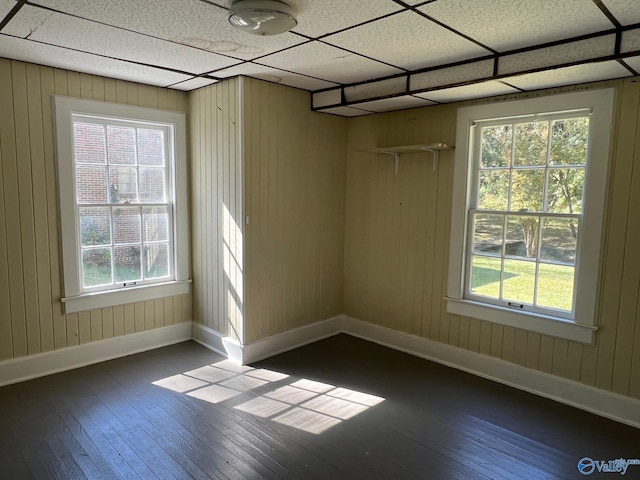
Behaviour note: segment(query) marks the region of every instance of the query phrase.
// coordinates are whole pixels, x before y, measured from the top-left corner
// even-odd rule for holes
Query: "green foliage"
[[[512,133],[512,125],[499,125],[501,126],[486,127],[481,130],[481,168],[502,167],[509,167],[511,163]]]
[[[515,212],[530,212],[581,213],[589,124],[588,117],[563,120],[539,121],[495,126],[482,128],[480,168],[478,198],[478,208],[488,210],[509,210]],[[535,257],[537,253],[540,222],[534,217],[520,216],[521,227],[527,256]],[[568,222],[573,237],[577,235],[575,222]]]

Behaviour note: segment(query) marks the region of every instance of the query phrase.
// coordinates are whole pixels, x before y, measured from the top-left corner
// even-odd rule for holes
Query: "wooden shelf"
[[[436,171],[439,158],[439,151],[453,150],[456,147],[442,143],[433,143],[431,144],[425,144],[409,145],[386,147],[381,147],[369,150],[366,152],[380,155],[378,154],[385,154],[394,156],[395,164],[395,173],[397,174],[399,166],[399,161],[401,153],[407,153],[430,152],[433,154],[432,163],[434,172]]]

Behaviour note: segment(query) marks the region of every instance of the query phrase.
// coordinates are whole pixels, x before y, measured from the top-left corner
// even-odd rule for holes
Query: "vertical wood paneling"
[[[512,328],[447,314],[444,299],[447,282],[453,156],[442,155],[437,175],[421,177],[410,155],[403,155],[398,176],[388,166],[389,160],[362,153],[376,147],[436,142],[457,143],[454,137],[456,105],[430,107],[349,119],[345,241],[345,312],[358,318],[496,357],[524,366],[640,399],[640,252],[636,247],[640,231],[640,211],[633,206],[640,204],[640,88],[639,79],[627,79],[593,86],[618,86],[618,100],[612,141],[614,148],[610,171],[609,193],[602,264],[601,300],[598,316],[599,329],[595,347]],[[430,170],[430,157],[425,156],[424,169]]]
[[[39,321],[40,352],[54,350],[52,303],[50,285],[51,279],[51,274],[49,250],[49,233],[47,213],[47,191],[42,104],[41,103],[41,94],[42,88],[39,67],[27,64],[27,86],[29,137],[29,142],[31,146],[31,181],[33,188],[33,203],[37,298]]]
[[[39,315],[37,299],[37,289],[35,253],[35,242],[33,204],[33,189],[31,171],[31,146],[29,136],[29,119],[27,97],[26,64],[16,62],[12,64],[13,98],[13,109],[16,127],[15,132],[15,137],[17,161],[20,224],[19,224],[22,247],[21,252],[26,323],[27,343],[27,354],[40,353],[40,334]]]
[[[118,337],[116,336],[121,336],[125,334],[124,311],[124,306],[117,306],[112,309],[113,311],[113,336]]]
[[[83,344],[88,343],[92,341],[91,336],[92,329],[91,320],[91,311],[84,311],[78,313],[77,322],[77,332],[78,340],[79,344]]]
[[[52,97],[53,93],[64,94],[57,91],[56,70],[45,67],[40,67],[41,91],[42,121],[43,129],[45,173],[46,179],[48,232],[50,280],[49,294],[52,301],[52,314],[54,345],[54,349],[66,348],[66,330],[65,319],[63,315],[61,302],[57,301],[62,295],[61,272],[62,267],[60,262],[59,251],[57,189],[56,168],[55,164],[54,129],[53,122],[45,120],[53,118],[52,103]],[[66,95],[66,82],[64,87]]]
[[[616,235],[607,234],[606,241],[607,262],[604,267],[604,285],[602,299],[602,316],[612,316],[611,324],[617,318],[617,328],[598,344],[599,356],[596,384],[602,388],[611,388],[617,393],[628,394],[634,349],[634,333],[638,327],[638,300],[640,289],[640,254],[637,247],[640,236],[640,215],[637,207],[640,203],[640,82],[625,82],[620,107],[618,138],[630,140],[617,142],[616,155],[613,167],[610,217],[609,226]],[[631,162],[621,160],[631,158]]]
[[[20,206],[18,186],[18,171],[15,138],[16,127],[15,122],[15,116],[5,114],[0,117],[0,138],[2,142],[3,198],[5,209],[7,255],[8,263],[10,307],[10,315],[3,321],[9,321],[11,326],[13,357],[27,355],[26,316],[24,302],[24,273],[22,263],[22,247],[20,221]],[[0,112],[13,112],[13,104],[14,88],[12,74],[12,67],[15,62],[1,59],[0,76]]]
[[[145,317],[145,303],[140,303],[63,316],[61,300],[62,294],[58,216],[58,203],[52,106],[52,95],[65,95],[97,100],[115,101],[156,108],[162,103],[164,108],[186,111],[186,94],[58,69],[0,59],[0,343],[0,360],[38,353],[127,334],[139,330],[163,326],[166,318],[178,322],[190,320],[190,296],[178,297],[179,310],[176,316],[173,301],[156,301],[148,308],[151,319]],[[142,307],[142,316],[135,315]]]
[[[242,260],[241,256],[243,240],[242,203],[237,200],[242,198],[242,190],[238,191],[241,179],[241,163],[238,132],[238,112],[239,100],[237,92],[238,79],[232,79],[189,93],[189,114],[191,162],[192,247],[194,288],[193,307],[193,320],[237,340],[242,340],[243,316],[244,309]],[[173,316],[191,315],[191,303],[174,299]]]
[[[91,341],[95,341],[103,339],[103,328],[102,311],[98,309],[99,310],[94,310],[90,311],[90,315],[91,335],[90,334]]]
[[[113,319],[114,313],[114,308],[103,308],[101,312],[102,318],[102,324],[103,328],[102,337],[103,339],[112,338],[114,335],[114,323]]]
[[[0,206],[0,318],[9,319],[10,315],[9,274],[8,270],[7,247],[7,225],[4,204],[4,185],[2,163],[2,139],[0,134],[0,180],[1,192],[0,199],[2,203]],[[13,354],[12,336],[11,329],[12,326],[10,321],[0,321],[0,360],[12,358]]]
[[[253,79],[244,79],[244,136],[243,143],[245,172],[243,196],[249,223],[244,229],[246,291],[244,296],[246,304],[244,341],[248,342],[337,315],[342,312],[344,241],[344,216],[347,128],[347,119],[309,112],[309,93]],[[242,220],[241,210],[236,207],[237,213]]]

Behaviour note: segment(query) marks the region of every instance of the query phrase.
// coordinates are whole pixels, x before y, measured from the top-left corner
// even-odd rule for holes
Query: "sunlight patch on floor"
[[[383,402],[385,398],[350,389],[336,386],[309,379],[291,379],[287,374],[267,369],[257,369],[225,360],[152,382],[154,385],[214,404],[225,402],[233,402],[230,406],[235,409],[262,418],[314,434],[320,434],[330,428],[354,417]],[[255,397],[246,401],[247,393]],[[235,398],[244,394],[243,401]]]

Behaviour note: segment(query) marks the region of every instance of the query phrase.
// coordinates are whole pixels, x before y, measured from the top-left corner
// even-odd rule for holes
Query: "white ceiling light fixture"
[[[290,30],[298,24],[291,7],[281,2],[274,0],[237,0],[231,5],[228,18],[229,22],[232,26],[248,33],[265,36],[281,34]]]

